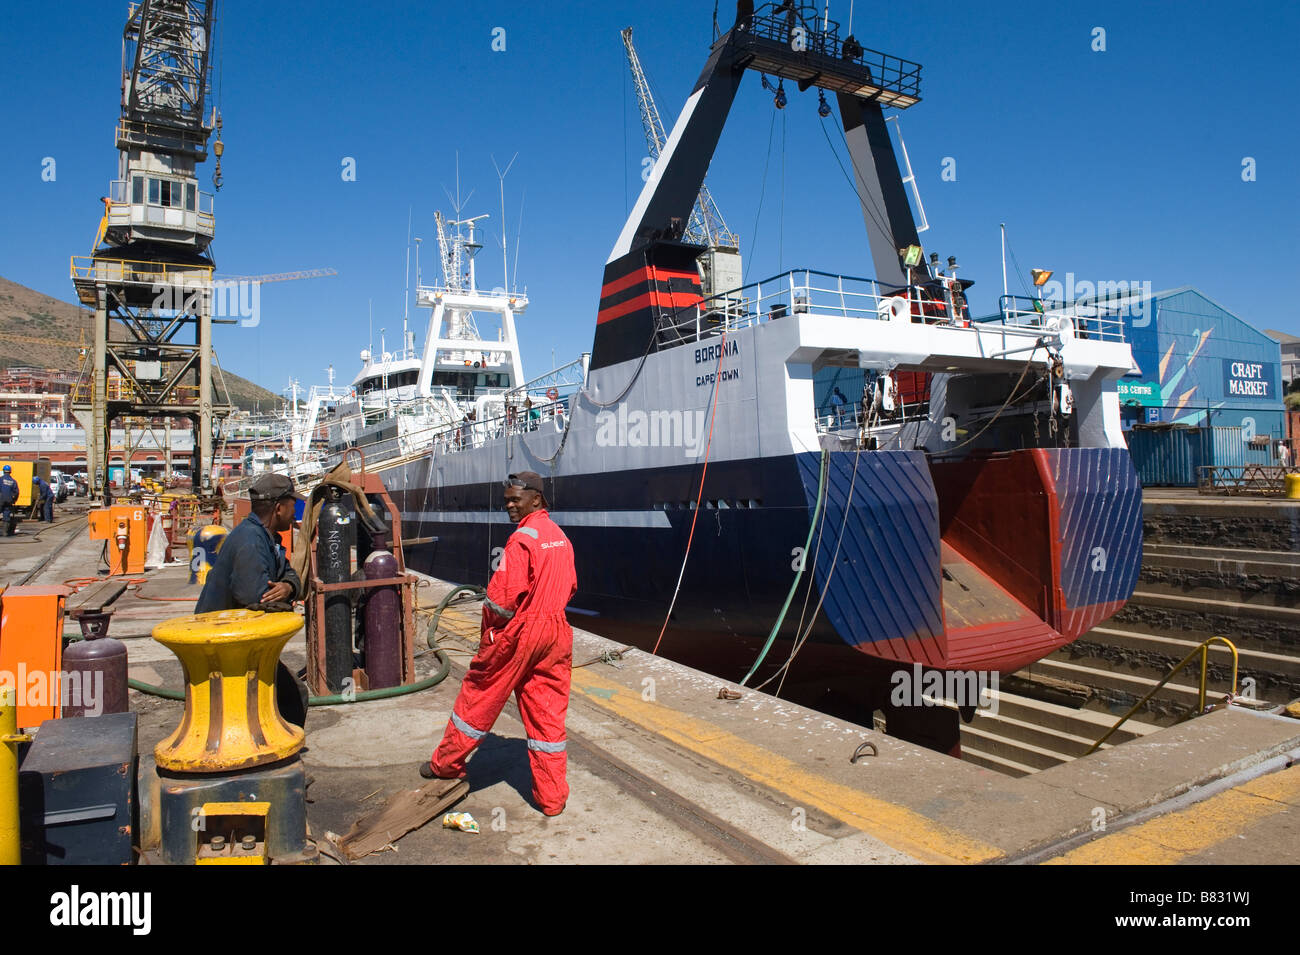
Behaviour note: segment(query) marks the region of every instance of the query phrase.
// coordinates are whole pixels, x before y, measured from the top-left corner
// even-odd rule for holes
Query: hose
[[[425,690],[442,682],[450,672],[451,661],[444,651],[435,647],[433,651],[440,664],[438,671],[430,676],[414,683],[396,687],[359,691],[355,693],[308,697],[308,706],[325,706],[364,702],[396,697]],[[151,695],[175,701],[185,701],[184,692],[150,684],[134,679],[127,679],[129,688]]]
[[[476,596],[485,595],[485,588],[475,585],[456,585],[444,596],[433,610],[426,633],[426,641],[430,650],[438,651],[438,646],[435,638],[441,614],[458,596],[464,593],[468,593]]]
[[[471,585],[459,585],[451,590],[436,607],[426,632],[426,642],[440,664],[437,672],[417,682],[401,686],[361,691],[354,693],[308,697],[308,706],[329,706],[363,702],[397,697],[425,690],[441,683],[450,674],[451,662],[445,651],[438,647],[436,640],[437,622],[441,614],[457,595],[466,592],[482,594],[484,588]],[[128,686],[140,692],[170,700],[185,701],[184,692],[146,683],[135,679],[128,679]]]
[[[171,700],[184,701],[185,696],[183,692],[151,684],[132,678],[128,678],[128,687],[147,694]]]
[[[433,651],[440,664],[438,671],[429,677],[411,684],[394,687],[361,691],[345,695],[341,694],[309,697],[308,706],[326,706],[393,698],[421,691],[439,684],[446,678],[450,671],[451,661],[444,651],[434,646]]]
[[[815,509],[810,524],[809,531],[800,563],[799,569],[767,640],[755,662],[739,684],[744,686],[761,665],[769,652],[783,623],[791,603],[798,589],[805,568],[815,529],[824,504],[826,483],[829,461],[829,452],[823,448],[819,478],[819,486]]]

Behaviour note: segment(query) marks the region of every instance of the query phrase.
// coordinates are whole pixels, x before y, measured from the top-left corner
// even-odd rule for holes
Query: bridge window
[[[169,180],[150,177],[148,181],[148,204],[172,208],[179,208],[184,204],[186,208],[193,210],[195,201],[195,186],[191,184],[184,184],[186,188],[182,189],[182,183]],[[139,185],[133,187],[133,198],[139,195]],[[141,177],[136,177],[137,184],[141,181]]]

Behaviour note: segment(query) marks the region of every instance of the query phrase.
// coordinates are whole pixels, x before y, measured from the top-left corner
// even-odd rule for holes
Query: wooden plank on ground
[[[106,580],[87,587],[71,596],[67,603],[67,612],[74,617],[81,613],[98,613],[118,599],[125,590],[127,584],[121,580]]]
[[[357,820],[338,843],[340,849],[354,861],[395,842],[409,832],[419,828],[448,809],[466,795],[469,787],[467,781],[436,779],[416,790],[406,790],[393,795],[383,807]]]

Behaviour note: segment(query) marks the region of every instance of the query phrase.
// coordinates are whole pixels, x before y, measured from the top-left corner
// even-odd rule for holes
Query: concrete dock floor
[[[471,812],[483,829],[477,836],[428,824],[360,863],[869,863],[1297,863],[1300,855],[1300,766],[1288,768],[1300,751],[1300,721],[1232,708],[1024,778],[1010,778],[634,650],[620,660],[575,667],[568,725],[570,802],[562,816],[547,819],[532,806],[523,727],[509,707],[469,764],[470,793],[456,809]],[[452,675],[432,690],[383,701],[313,708],[307,723],[308,818],[314,836],[341,832],[397,791],[421,786],[417,770],[440,736],[477,634],[477,604],[464,603],[445,612],[439,639],[454,661]],[[199,587],[187,584],[188,567],[173,563],[119,599],[109,633],[127,644],[133,678],[179,688],[181,665],[148,635],[158,621],[190,612]],[[14,584],[38,566],[32,585],[92,575],[102,546],[87,539],[83,518],[0,542],[0,583]],[[183,704],[131,691],[131,706],[139,715],[139,749],[144,755],[178,724]],[[575,664],[595,659],[618,646],[593,634],[575,630]],[[302,631],[286,647],[285,662],[296,669],[306,662]],[[438,600],[448,585],[433,581],[418,591],[426,608]],[[422,674],[437,668],[431,653],[417,661]],[[874,744],[875,754],[849,761],[863,743]],[[735,702],[718,698],[723,686],[742,694]]]

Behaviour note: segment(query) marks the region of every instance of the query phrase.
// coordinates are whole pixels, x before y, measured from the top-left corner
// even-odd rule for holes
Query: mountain
[[[79,350],[75,343],[84,340],[88,346],[93,343],[93,315],[89,310],[48,296],[0,276],[0,367],[19,365],[78,370],[80,366]],[[282,401],[277,395],[227,371],[222,371],[232,403],[243,410],[252,410],[257,403],[264,409],[275,409]],[[219,400],[221,376],[216,374],[218,394]],[[25,339],[49,339],[46,343],[18,339]]]

